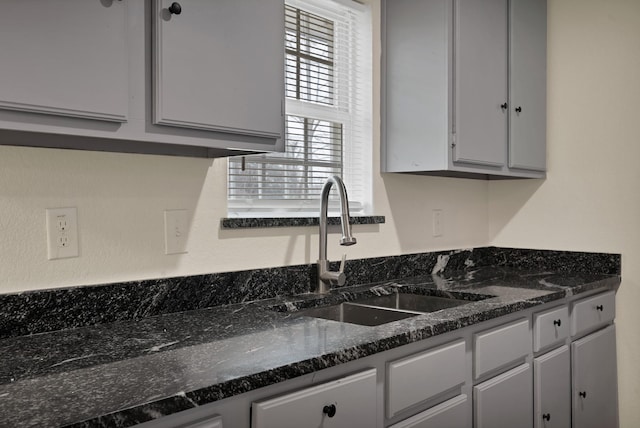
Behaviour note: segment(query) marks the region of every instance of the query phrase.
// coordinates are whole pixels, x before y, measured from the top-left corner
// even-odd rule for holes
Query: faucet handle
[[[339,269],[336,273],[336,277],[334,281],[334,285],[343,286],[346,282],[346,276],[344,273],[344,269],[346,257],[346,254],[343,254],[340,264]]]

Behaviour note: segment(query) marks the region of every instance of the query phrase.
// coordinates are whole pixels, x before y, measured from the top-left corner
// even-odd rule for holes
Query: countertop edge
[[[433,337],[555,301],[597,290],[617,290],[621,283],[621,275],[611,275],[610,277],[574,286],[569,289],[559,289],[551,293],[482,312],[482,319],[462,318],[455,323],[445,322],[440,325],[411,330],[394,336],[329,353],[319,356],[214,384],[208,387],[180,393],[175,395],[67,425],[63,428],[74,428],[100,426],[109,426],[110,421],[123,420],[138,420],[142,422],[155,420],[148,415],[155,413],[155,409],[162,409],[161,415],[164,416],[236,396],[242,394],[312,373],[318,370],[326,369]]]

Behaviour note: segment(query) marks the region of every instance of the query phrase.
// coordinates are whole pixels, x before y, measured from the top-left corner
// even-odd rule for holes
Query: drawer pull
[[[336,413],[336,406],[333,404],[332,404],[328,406],[324,406],[323,411],[323,413],[327,415],[330,418],[334,417]]]
[[[548,412],[547,414],[543,414],[542,418],[547,421],[550,421],[551,417],[551,416]]]
[[[583,398],[586,398],[586,394],[587,395],[585,391],[581,392],[579,392],[579,396]]]
[[[559,318],[558,320],[554,320],[553,323],[556,326],[560,327],[561,325],[561,321]]]
[[[596,305],[596,310],[601,311],[603,311],[604,308],[603,305],[598,305],[597,307]]]

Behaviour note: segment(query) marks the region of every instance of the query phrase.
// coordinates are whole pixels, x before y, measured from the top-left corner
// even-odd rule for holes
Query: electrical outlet
[[[63,258],[78,257],[79,253],[78,248],[77,213],[77,209],[74,207],[70,208],[66,208],[46,209],[46,216],[48,259],[51,260]]]
[[[186,245],[187,241],[188,223],[188,210],[164,210],[165,230],[165,254],[178,254],[187,253]]]
[[[443,209],[434,209],[432,213],[432,233],[434,237],[439,237],[443,235]]]

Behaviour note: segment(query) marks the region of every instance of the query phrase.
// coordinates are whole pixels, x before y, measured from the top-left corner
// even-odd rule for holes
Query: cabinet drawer
[[[531,335],[529,327],[529,321],[524,319],[483,332],[474,335],[474,379],[478,379],[484,375],[493,371],[524,359],[531,350]]]
[[[461,385],[465,382],[465,365],[466,347],[463,339],[443,346],[391,362],[387,364],[387,417],[391,418],[401,411],[411,406],[434,397]]]
[[[601,294],[575,302],[572,309],[572,335],[575,336],[589,331],[605,325],[612,321],[615,317],[615,292],[611,291],[606,293]]]
[[[570,335],[569,318],[569,313],[567,305],[561,307],[538,313],[533,315],[533,323],[534,327],[533,332],[534,336],[533,347],[535,353],[552,345],[560,343],[566,339]]]
[[[464,428],[470,426],[470,400],[468,400],[466,395],[462,394],[414,416],[393,425],[388,428]]]
[[[360,426],[376,427],[376,369],[371,369],[350,376],[274,398],[252,403],[252,428],[282,428],[321,427],[344,428]]]

